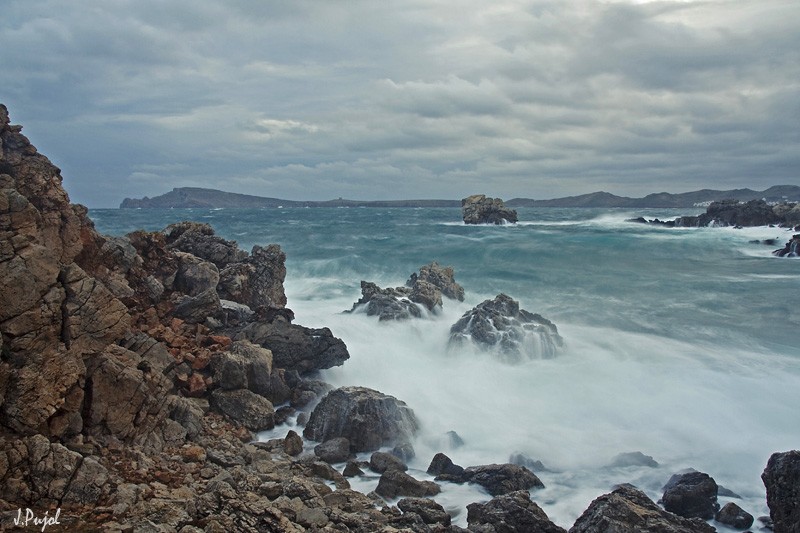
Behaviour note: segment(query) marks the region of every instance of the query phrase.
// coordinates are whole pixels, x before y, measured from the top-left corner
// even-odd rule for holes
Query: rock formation
[[[468,512],[467,519],[470,531],[505,533],[567,533],[564,529],[551,522],[546,513],[532,500],[527,490],[519,490],[495,497],[487,503],[474,503],[467,506]]]
[[[712,202],[707,208],[707,212],[697,216],[685,216],[667,221],[656,219],[648,220],[642,217],[629,220],[633,222],[655,224],[669,227],[686,227],[731,226],[739,227],[777,225],[792,227],[800,222],[800,203],[782,203],[771,205],[760,199],[743,202],[731,199]]]
[[[552,358],[563,345],[563,340],[552,322],[541,316],[519,308],[519,303],[505,294],[500,294],[493,300],[486,300],[465,314],[450,328],[450,347],[457,347],[466,341],[488,349],[496,349],[499,356],[504,360],[512,363],[530,359]]]
[[[461,203],[462,215],[464,223],[469,224],[495,224],[516,223],[518,219],[516,211],[506,207],[500,198],[489,198],[484,195],[480,194],[462,199]]]
[[[786,244],[784,248],[773,251],[773,255],[780,257],[796,257],[800,256],[800,234],[795,234]]]
[[[695,471],[673,475],[665,486],[662,501],[664,508],[668,511],[687,518],[700,518],[706,520],[713,518],[719,509],[719,504],[717,503],[718,487],[715,481],[707,474]]]
[[[764,471],[761,476],[767,491],[767,501],[775,533],[800,533],[800,451],[795,450],[781,453],[776,453],[771,456]]]

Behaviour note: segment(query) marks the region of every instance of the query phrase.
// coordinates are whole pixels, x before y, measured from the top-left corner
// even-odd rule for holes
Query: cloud
[[[6,0],[0,27],[0,71],[5,72],[1,98],[40,150],[61,166],[71,197],[90,205],[117,205],[123,196],[152,196],[185,184],[296,199],[432,197],[457,198],[476,191],[503,196],[550,197],[601,190],[633,195],[662,190],[675,192],[707,187],[760,187],[798,181],[800,134],[796,126],[800,88],[800,4],[784,0],[651,1],[542,0],[366,2],[212,2],[208,0],[117,2],[86,0],[79,9],[55,0]]]

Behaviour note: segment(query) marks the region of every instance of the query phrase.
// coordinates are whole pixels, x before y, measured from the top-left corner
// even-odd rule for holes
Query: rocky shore
[[[295,323],[284,292],[285,256],[278,245],[256,246],[249,252],[216,235],[209,225],[186,221],[155,232],[136,231],[123,238],[99,235],[83,207],[70,203],[58,169],[33,147],[0,106],[0,530],[40,529],[49,518],[52,531],[197,532],[267,531],[272,532],[463,532],[436,499],[444,484],[469,483],[482,487],[487,499],[467,506],[468,532],[562,532],[530,497],[543,484],[529,467],[516,464],[458,466],[442,453],[431,459],[428,479],[417,479],[406,471],[418,425],[413,411],[401,400],[361,386],[334,389],[318,379],[318,371],[345,363],[349,356],[345,344],[326,328],[307,328]],[[617,486],[594,501],[569,531],[713,531],[708,519],[744,529],[749,518],[744,510],[717,505],[718,486],[706,474],[670,480],[660,507],[632,485]],[[773,529],[778,533],[800,531],[800,451],[773,454],[763,474]],[[381,475],[376,490],[367,495],[351,489],[350,480],[366,471]],[[283,436],[267,442],[257,442],[255,433],[270,428]],[[436,269],[428,269],[410,281],[425,287]],[[557,335],[546,320],[526,314],[524,319]],[[372,453],[369,463],[353,460],[358,453]]]

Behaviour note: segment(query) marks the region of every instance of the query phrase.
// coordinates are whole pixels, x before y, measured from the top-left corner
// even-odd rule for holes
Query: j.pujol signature
[[[41,526],[41,530],[43,533],[48,526],[60,525],[59,518],[61,512],[61,508],[57,508],[54,515],[50,516],[50,510],[46,511],[43,515],[37,516],[35,512],[29,508],[24,509],[20,508],[14,520],[14,525],[18,527],[25,527],[32,526],[37,527]]]

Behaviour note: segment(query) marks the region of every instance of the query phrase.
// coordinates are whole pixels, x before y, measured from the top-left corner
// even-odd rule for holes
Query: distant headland
[[[213,189],[194,187],[181,187],[156,197],[136,199],[125,198],[119,208],[253,208],[310,207],[461,207],[461,200],[433,199],[423,199],[372,201],[350,200],[341,198],[324,201],[297,201],[233,193]],[[507,207],[568,207],[635,208],[674,208],[705,207],[713,201],[728,199],[743,201],[763,199],[769,202],[800,202],[800,186],[790,185],[777,185],[760,192],[749,189],[717,190],[706,189],[678,194],[664,193],[651,194],[641,198],[624,197],[605,192],[597,192],[575,196],[544,200],[516,198],[504,202]]]

